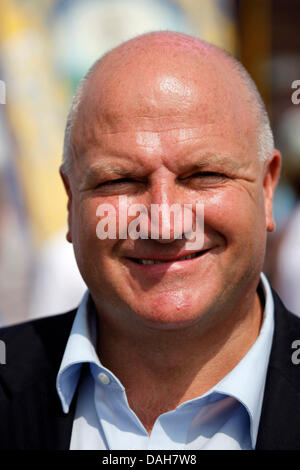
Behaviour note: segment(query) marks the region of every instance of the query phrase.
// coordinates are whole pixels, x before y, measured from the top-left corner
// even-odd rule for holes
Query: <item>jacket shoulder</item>
[[[55,324],[57,327],[60,323],[62,326],[65,322],[66,324],[70,321],[73,322],[77,309],[74,309],[67,312],[39,318],[29,320],[11,325],[0,327],[0,338],[3,339],[4,338],[8,340],[12,338],[21,333],[25,333],[30,331],[36,328],[40,330],[47,329],[48,327],[52,328]]]
[[[287,376],[291,384],[300,391],[300,367],[295,367],[292,357],[294,350],[293,345],[295,341],[300,341],[300,317],[287,310],[280,298],[274,290],[273,294],[275,306],[275,329],[270,361],[270,366]]]
[[[57,374],[59,367],[76,313],[76,309],[65,313],[51,316],[20,323],[2,328],[0,330],[0,339],[5,348],[5,363],[0,365],[0,381],[5,389],[13,391],[23,389],[25,386],[30,385],[46,376]]]
[[[292,348],[295,340],[300,340],[300,318],[287,310],[278,295],[273,291],[275,310],[274,314],[275,320],[275,324],[273,340],[265,386],[264,396],[256,445],[256,449],[281,450],[300,450],[300,411],[299,407],[300,399],[300,364],[296,364],[293,360],[293,354],[296,350]]]

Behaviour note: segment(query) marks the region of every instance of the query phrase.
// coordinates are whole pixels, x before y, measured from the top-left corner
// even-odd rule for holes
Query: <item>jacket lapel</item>
[[[261,416],[256,445],[256,449],[279,450],[300,450],[300,365],[294,364],[292,360],[292,355],[294,351],[291,346],[294,340],[300,340],[300,319],[286,310],[277,294],[273,291],[275,306],[275,325],[273,341],[267,375]]]

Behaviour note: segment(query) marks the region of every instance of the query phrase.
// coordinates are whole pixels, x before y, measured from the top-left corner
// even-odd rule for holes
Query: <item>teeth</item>
[[[146,265],[159,264],[164,263],[172,261],[173,260],[158,261],[160,260],[155,260],[137,259],[139,260],[135,260],[140,264]],[[181,258],[175,261],[184,260],[188,260],[197,257],[199,253],[194,253]]]

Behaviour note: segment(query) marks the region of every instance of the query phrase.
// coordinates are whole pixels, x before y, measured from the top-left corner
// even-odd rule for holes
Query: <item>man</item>
[[[267,115],[254,85],[240,64],[219,49],[190,36],[171,32],[157,32],[138,37],[116,48],[95,64],[81,84],[73,102],[66,129],[64,159],[61,173],[68,196],[68,239],[73,245],[78,266],[89,290],[77,311],[4,330],[0,332],[7,345],[7,365],[1,369],[1,422],[3,438],[2,448],[90,449],[283,449],[300,447],[299,410],[300,369],[292,362],[292,342],[300,337],[300,320],[287,312],[261,272],[264,260],[267,231],[273,231],[272,200],[280,169],[280,153],[274,149]],[[129,206],[139,204],[150,212],[154,204],[170,207],[175,203],[192,208],[194,227],[197,216],[194,206],[204,207],[204,236],[202,246],[187,249],[187,233],[181,229],[181,237],[176,234],[177,220],[169,221],[170,239],[162,235],[163,220],[158,223],[156,236],[129,237],[129,233],[108,237],[99,232],[99,207],[116,210],[116,228],[121,226],[124,196]],[[134,219],[128,209],[127,228]],[[140,229],[148,235],[152,223]]]

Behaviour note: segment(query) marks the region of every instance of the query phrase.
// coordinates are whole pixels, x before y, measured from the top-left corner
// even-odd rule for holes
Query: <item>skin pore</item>
[[[73,243],[78,266],[92,296],[99,315],[98,351],[101,362],[116,375],[125,387],[129,403],[149,433],[158,416],[189,400],[205,393],[226,375],[244,356],[257,338],[261,325],[263,308],[256,292],[265,252],[266,233],[273,230],[272,200],[280,169],[280,154],[275,150],[266,163],[258,159],[258,114],[249,91],[227,58],[198,40],[176,33],[155,33],[131,40],[111,52],[101,61],[87,80],[71,132],[70,145],[72,164],[69,173],[61,173],[68,194],[69,225],[68,240]],[[146,239],[100,240],[96,237],[97,211],[98,204],[109,203],[118,209],[119,195],[126,195],[130,203],[143,203],[149,210],[151,204],[204,203],[204,247],[194,259],[181,261],[177,258],[187,255],[184,239],[156,240]],[[135,261],[145,259],[169,261],[161,264],[143,265]]]

